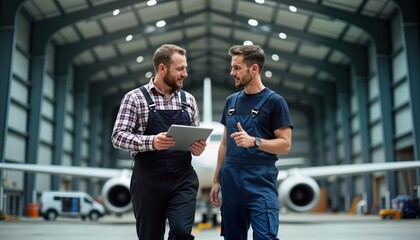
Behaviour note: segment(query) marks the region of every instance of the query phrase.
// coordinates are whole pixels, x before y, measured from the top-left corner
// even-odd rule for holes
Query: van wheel
[[[89,217],[91,221],[97,221],[99,218],[99,212],[95,211],[91,211],[93,212],[90,212]]]
[[[57,213],[55,210],[48,210],[45,215],[45,219],[48,220],[54,220],[56,219],[58,214]]]

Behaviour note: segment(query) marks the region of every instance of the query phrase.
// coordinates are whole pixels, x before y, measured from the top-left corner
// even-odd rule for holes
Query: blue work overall
[[[135,161],[131,180],[130,189],[134,213],[136,220],[136,227],[138,238],[142,240],[163,240],[165,231],[166,219],[168,219],[170,230],[168,239],[173,240],[187,240],[194,239],[191,233],[194,222],[195,211],[196,207],[196,199],[198,188],[198,178],[191,164],[191,152],[187,151],[157,150],[138,153],[135,157]],[[155,105],[145,88],[140,88],[148,103],[149,109],[147,125],[145,130],[144,135],[153,135],[167,131],[171,124],[190,125],[190,117],[186,109],[187,107],[185,92],[181,91],[182,110],[159,110],[155,109]]]
[[[235,114],[236,101],[238,97],[242,92],[234,95],[229,111],[229,116],[226,120],[227,134],[227,145],[226,154],[223,166],[220,172],[220,178],[222,198],[222,234],[226,240],[242,240],[247,239],[247,233],[251,224],[253,231],[253,239],[258,240],[277,239],[278,227],[279,207],[276,183],[278,172],[275,163],[277,159],[276,155],[264,152],[259,150],[255,147],[246,148],[242,147],[237,147],[234,141],[230,136],[233,133],[239,131],[236,123],[240,122],[241,126],[249,135],[264,138],[259,124],[258,113],[263,104],[273,92],[270,90],[251,111],[248,115],[241,115]]]

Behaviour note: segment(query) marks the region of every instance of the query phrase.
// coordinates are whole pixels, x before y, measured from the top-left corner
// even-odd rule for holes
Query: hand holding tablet
[[[170,128],[169,128],[167,132],[167,136],[172,136],[175,140],[175,145],[169,148],[169,150],[178,150],[189,151],[191,150],[191,146],[194,142],[202,140],[207,140],[207,139],[213,130],[212,128],[206,128],[194,126],[180,125],[172,124]]]

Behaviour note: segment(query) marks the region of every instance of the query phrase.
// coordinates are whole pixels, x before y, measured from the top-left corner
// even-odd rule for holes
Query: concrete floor
[[[420,240],[420,219],[402,220],[383,220],[376,216],[350,216],[346,214],[295,214],[288,213],[280,215],[279,239],[284,240],[351,240]],[[105,240],[136,239],[134,220],[131,214],[127,214],[120,218],[109,216],[104,217],[97,222],[85,221],[78,219],[71,219],[59,218],[55,221],[45,221],[40,218],[21,218],[17,220],[9,221],[0,221],[0,240],[22,240],[26,239],[37,240],[94,240],[98,239]],[[194,229],[193,233],[197,240],[212,240],[223,239],[219,234],[219,229],[210,228],[212,229]],[[248,239],[252,240],[252,231],[250,230]]]

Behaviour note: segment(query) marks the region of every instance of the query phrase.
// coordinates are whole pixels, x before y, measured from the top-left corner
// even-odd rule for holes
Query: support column
[[[420,29],[419,31],[420,20],[419,16],[420,12],[420,0],[414,0],[410,1],[402,0],[396,0],[397,4],[400,8],[402,23],[404,41],[403,42],[407,58],[408,79],[410,95],[410,104],[412,113],[413,131],[413,137],[414,159],[420,162],[420,125],[418,123],[420,119],[420,72],[419,68],[420,64]],[[420,169],[417,169],[417,185],[420,186]]]
[[[91,167],[97,167],[96,162],[97,156],[97,152],[98,132],[98,128],[100,125],[100,106],[98,105],[90,105],[89,110],[90,127],[89,128],[89,142],[88,157],[89,155],[88,166]],[[88,193],[93,194],[95,188],[93,180],[89,180],[88,183]]]
[[[55,121],[54,130],[54,146],[52,164],[55,165],[62,165],[63,153],[63,143],[65,130],[66,108],[66,103],[68,87],[68,82],[66,74],[65,76],[56,76],[55,81],[55,108],[54,117]],[[59,190],[60,188],[61,176],[51,175],[51,190]]]
[[[10,89],[11,85],[13,54],[15,47],[15,16],[18,10],[21,1],[14,1],[0,0],[0,70],[0,126],[0,161],[4,163],[5,151],[5,145],[7,133],[8,116],[8,112],[10,101]]]
[[[79,79],[75,73],[75,85],[74,108],[75,106],[74,113],[75,114],[74,125],[73,151],[74,154],[72,164],[74,166],[81,166],[82,158],[83,130],[84,132],[84,111],[87,105],[88,81],[83,81],[86,79]],[[79,190],[80,179],[73,176],[72,181],[72,190]]]
[[[102,120],[103,125],[102,126],[103,130],[102,134],[103,144],[101,156],[101,160],[100,166],[106,168],[110,168],[114,166],[116,164],[112,165],[111,164],[111,160],[110,156],[113,149],[112,147],[111,138],[113,123],[115,120],[115,116],[111,114],[114,112],[110,109],[105,110],[105,108],[102,114]]]
[[[383,145],[385,160],[385,162],[394,162],[396,158],[394,140],[393,142],[394,130],[394,124],[392,110],[391,81],[392,83],[391,74],[391,69],[389,57],[384,55],[378,55],[377,58],[378,84],[379,84],[380,99],[381,109],[383,140]],[[397,190],[398,185],[396,181],[397,181],[397,172],[393,171],[391,172],[387,172],[387,183],[391,198],[395,197],[398,191]]]
[[[344,160],[343,164],[352,164],[351,149],[352,149],[351,142],[351,133],[350,112],[350,108],[349,95],[347,91],[343,91],[338,94],[339,107],[342,120],[342,124],[341,125],[343,134],[342,139],[343,137]],[[354,176],[349,176],[345,178],[347,189],[346,199],[348,198],[346,202],[345,209],[346,210],[350,209],[351,202],[354,197]]]
[[[356,76],[356,91],[358,102],[359,121],[360,129],[361,147],[362,145],[361,152],[362,163],[371,163],[370,152],[370,147],[371,145],[369,135],[369,125],[368,102],[368,93],[367,88],[368,80],[363,76]],[[367,208],[370,209],[373,205],[373,185],[372,174],[365,174],[363,175],[366,197],[368,199],[364,199],[367,203]]]
[[[328,103],[327,108],[327,128],[329,132],[328,137],[329,154],[328,159],[329,160],[328,165],[336,165],[338,157],[336,145],[336,139],[337,133],[336,135],[335,116],[335,107]],[[339,209],[339,202],[340,192],[339,185],[339,181],[336,177],[332,183],[329,183],[329,195],[331,199],[331,209],[334,211]]]
[[[43,56],[36,57],[36,56],[32,58],[30,67],[31,71],[30,72],[31,77],[30,96],[29,106],[30,106],[29,112],[28,127],[28,137],[25,158],[26,158],[25,162],[28,163],[33,164],[37,163],[38,151],[40,143],[40,127],[42,111],[43,89],[44,58]],[[36,199],[34,199],[35,186],[36,177],[34,173],[24,173],[24,182],[25,202],[25,206],[28,206],[29,203],[34,203]]]
[[[0,162],[5,162],[5,148],[8,126],[8,115],[10,103],[10,92],[12,77],[12,72],[13,54],[15,47],[15,27],[16,15],[23,1],[24,0],[17,0],[13,1],[7,0],[0,0],[0,72]],[[1,183],[0,186],[0,210],[3,210],[3,187]],[[3,176],[2,171],[0,171],[0,182],[2,182]]]

